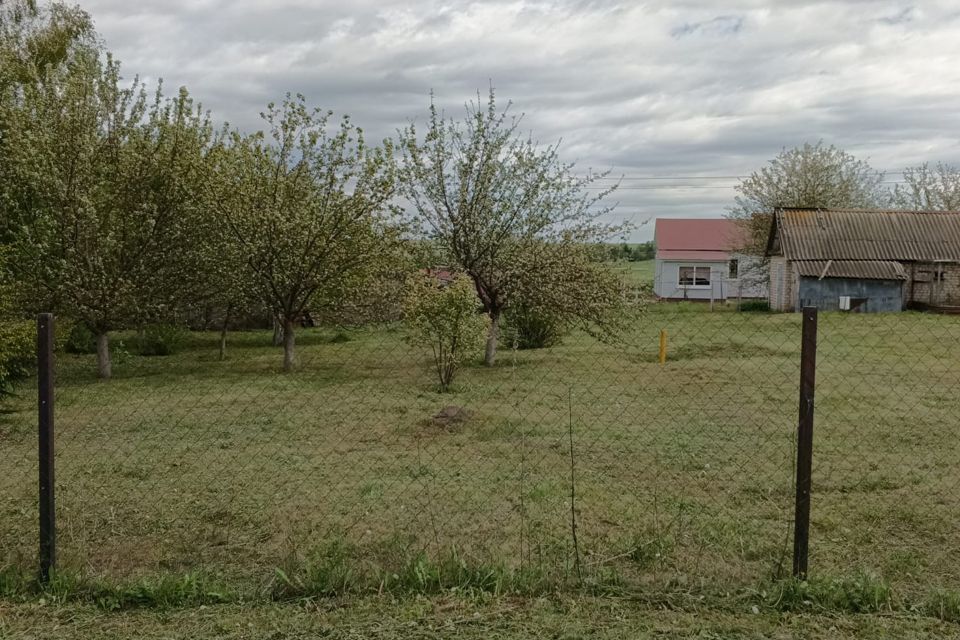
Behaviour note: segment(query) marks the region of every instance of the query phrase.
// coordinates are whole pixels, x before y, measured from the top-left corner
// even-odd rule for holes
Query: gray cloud
[[[719,16],[710,20],[693,23],[686,23],[671,30],[671,35],[677,38],[695,35],[722,36],[729,36],[737,34],[742,29],[744,22],[744,18],[737,16]]]
[[[185,85],[220,119],[246,129],[256,128],[262,106],[289,91],[303,93],[315,105],[350,114],[372,139],[389,136],[412,119],[424,120],[431,90],[447,113],[456,114],[492,81],[501,100],[513,100],[515,111],[525,113],[523,127],[546,144],[562,139],[561,153],[584,168],[607,169],[625,177],[615,216],[640,221],[655,216],[717,216],[732,202],[734,177],[759,167],[782,148],[821,139],[869,159],[875,167],[893,172],[924,160],[960,163],[960,64],[960,18],[950,0],[931,0],[915,5],[892,1],[812,2],[741,0],[718,10],[707,0],[637,3],[600,0],[382,1],[239,0],[79,0],[92,15],[107,44],[123,62],[126,74],[165,79],[168,86]],[[634,237],[650,238],[653,227],[646,225]]]

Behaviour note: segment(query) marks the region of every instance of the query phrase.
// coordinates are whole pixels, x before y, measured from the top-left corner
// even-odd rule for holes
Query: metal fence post
[[[808,564],[813,433],[818,311],[816,307],[803,307],[799,414],[796,467],[796,492],[793,567],[793,576],[804,580],[807,576]]]
[[[52,571],[56,565],[55,485],[54,480],[54,383],[53,375],[54,359],[54,314],[44,313],[37,317],[38,393],[39,459],[39,533],[40,537],[39,558],[39,580],[44,583],[48,582]]]

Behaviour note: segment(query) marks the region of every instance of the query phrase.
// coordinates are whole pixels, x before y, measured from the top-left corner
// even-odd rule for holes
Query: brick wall
[[[960,305],[960,264],[952,263],[925,263],[917,262],[906,266],[910,277],[907,286],[908,301],[933,305]]]

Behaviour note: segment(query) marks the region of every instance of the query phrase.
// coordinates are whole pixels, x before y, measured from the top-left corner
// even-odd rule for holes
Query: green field
[[[619,268],[623,273],[624,282],[633,285],[653,285],[655,276],[655,260],[645,260],[636,262],[620,261],[615,263],[615,267]]]
[[[800,317],[787,314],[709,313],[696,306],[652,305],[623,344],[606,345],[578,335],[549,350],[504,352],[493,370],[472,364],[461,372],[453,394],[436,393],[425,354],[408,345],[401,329],[311,330],[301,332],[299,371],[285,376],[267,331],[233,334],[227,362],[217,362],[215,334],[193,333],[189,347],[175,356],[146,358],[119,352],[113,381],[96,382],[92,356],[59,355],[57,477],[61,567],[82,579],[124,584],[161,576],[203,575],[246,601],[288,595],[446,589],[463,584],[483,592],[553,593],[585,584],[594,592],[682,598],[740,612],[775,606],[767,590],[790,570]],[[811,573],[880,605],[863,607],[937,615],[930,601],[960,584],[957,414],[960,410],[960,325],[956,318],[907,313],[894,315],[825,315],[821,316],[815,447]],[[35,555],[36,424],[32,391],[26,390],[0,418],[0,566],[31,571]],[[669,359],[663,368],[656,362],[659,329],[669,331]],[[463,421],[433,417],[450,405],[466,409]],[[571,531],[571,489],[578,544]]]

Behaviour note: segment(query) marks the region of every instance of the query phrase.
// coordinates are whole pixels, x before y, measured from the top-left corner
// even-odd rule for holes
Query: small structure
[[[899,311],[905,308],[943,308],[960,305],[960,212],[933,212],[877,210],[782,208],[774,211],[766,253],[769,258],[769,293],[771,310],[791,311],[809,305],[825,310],[843,310],[865,312]]]
[[[433,267],[420,269],[420,273],[426,278],[430,278],[434,279],[438,287],[442,289],[446,287],[456,279],[456,274],[452,268],[445,266],[435,266]]]
[[[760,258],[742,253],[739,249],[747,243],[746,231],[735,221],[727,219],[673,219],[657,218],[655,230],[656,255],[655,264],[654,293],[662,300],[679,300],[724,301],[730,299],[763,299],[767,297],[767,275]]]

